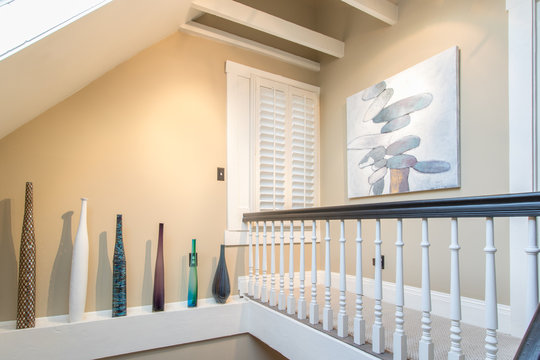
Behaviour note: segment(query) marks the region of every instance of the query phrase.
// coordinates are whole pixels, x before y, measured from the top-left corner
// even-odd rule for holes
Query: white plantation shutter
[[[258,164],[258,170],[256,178],[257,200],[258,210],[270,210],[274,209],[311,207],[317,204],[317,153],[318,149],[317,126],[318,103],[316,94],[277,82],[264,79],[256,79],[256,157]]]

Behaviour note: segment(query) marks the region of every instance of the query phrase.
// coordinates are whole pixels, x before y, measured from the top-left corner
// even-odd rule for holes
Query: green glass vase
[[[198,289],[197,263],[196,243],[196,239],[192,239],[192,251],[189,255],[189,270],[188,293],[188,307],[197,307]]]

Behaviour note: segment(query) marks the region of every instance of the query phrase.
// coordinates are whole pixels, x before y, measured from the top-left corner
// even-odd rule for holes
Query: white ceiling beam
[[[398,6],[395,4],[387,0],[341,0],[344,2],[386,23],[390,25],[395,25],[398,20]]]
[[[339,58],[344,57],[344,43],[338,40],[280,18],[231,0],[192,0],[192,7],[205,12],[255,29],[310,48]]]
[[[194,22],[189,22],[180,26],[181,30],[187,33],[229,44],[245,49],[279,59],[284,62],[296,65],[316,72],[320,71],[320,64],[317,62],[289,53],[239,36],[201,24]]]

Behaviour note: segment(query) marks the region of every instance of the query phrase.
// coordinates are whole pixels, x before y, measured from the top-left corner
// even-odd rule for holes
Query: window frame
[[[257,190],[257,170],[259,165],[256,153],[256,133],[257,117],[256,96],[259,79],[274,82],[292,88],[299,93],[306,92],[314,94],[316,99],[315,113],[316,119],[316,158],[315,162],[316,172],[315,188],[316,198],[314,206],[319,206],[320,196],[320,120],[319,104],[320,88],[315,86],[230,61],[226,61],[225,71],[227,78],[227,169],[226,173],[227,181],[227,228],[224,235],[226,245],[245,245],[249,243],[247,226],[242,221],[242,213],[258,211]],[[299,241],[297,236],[294,241]]]

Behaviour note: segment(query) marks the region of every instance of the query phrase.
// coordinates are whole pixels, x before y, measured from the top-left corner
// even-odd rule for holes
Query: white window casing
[[[225,233],[225,245],[243,245],[248,243],[246,224],[242,223],[242,214],[246,212],[319,206],[319,88],[314,86],[231,62],[226,61],[227,85],[227,229]]]

